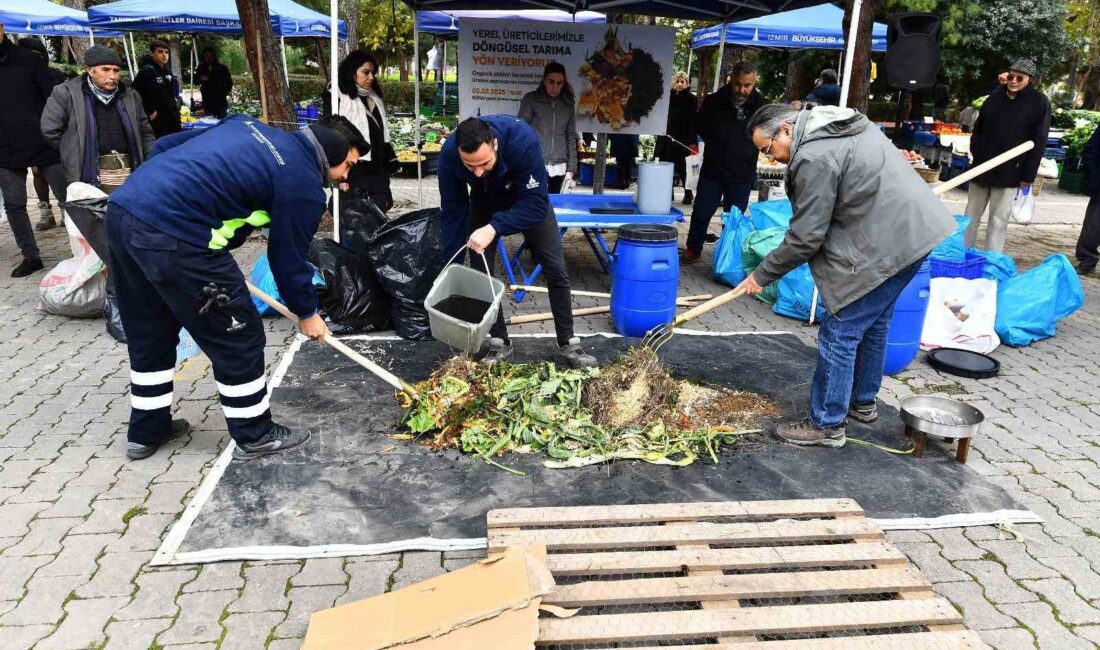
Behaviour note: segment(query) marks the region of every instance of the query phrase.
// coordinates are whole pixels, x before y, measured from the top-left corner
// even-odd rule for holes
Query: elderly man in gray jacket
[[[853,109],[822,106],[804,112],[773,104],[760,109],[747,126],[758,149],[771,159],[788,164],[787,189],[794,212],[786,238],[739,287],[752,296],[807,261],[827,310],[819,331],[819,357],[811,388],[810,417],[779,426],[779,437],[796,445],[844,446],[848,419],[868,424],[877,418],[876,397],[881,385],[888,331],[897,299],[935,245],[952,233],[955,225],[946,208],[875,125]]]
[[[85,73],[54,87],[41,116],[41,129],[46,142],[59,147],[68,183],[83,182],[99,187],[109,193],[119,186],[137,166],[141,164],[154,141],[154,135],[138,94],[121,83],[121,60],[116,51],[98,44],[85,52]]]

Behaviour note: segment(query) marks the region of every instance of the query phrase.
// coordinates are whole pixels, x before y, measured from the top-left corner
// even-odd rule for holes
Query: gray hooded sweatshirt
[[[578,165],[577,146],[578,138],[575,127],[575,108],[572,94],[565,90],[555,98],[549,98],[541,84],[539,88],[524,95],[521,101],[518,116],[531,125],[538,135],[542,146],[544,164],[549,165],[565,163],[567,172],[576,174]]]
[[[954,231],[955,222],[942,203],[876,125],[854,109],[820,106],[800,113],[795,125],[786,182],[793,209],[790,229],[781,245],[767,257],[752,274],[759,284],[768,285],[807,261],[827,309],[832,315],[872,291],[889,278],[929,254],[934,247]]]

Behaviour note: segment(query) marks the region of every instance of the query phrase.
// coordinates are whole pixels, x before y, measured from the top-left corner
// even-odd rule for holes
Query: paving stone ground
[[[105,333],[102,320],[71,320],[36,310],[38,275],[17,281],[6,276],[18,260],[8,227],[0,225],[0,342],[0,622],[0,645],[6,649],[131,648],[298,648],[311,611],[384,592],[470,563],[477,554],[408,553],[388,556],[270,563],[232,562],[188,567],[148,568],[153,553],[228,440],[208,364],[201,355],[178,367],[176,390],[178,412],[191,420],[195,432],[142,462],[127,462],[122,453],[128,407],[128,367],[125,350]],[[882,398],[892,403],[914,393],[945,393],[969,401],[984,411],[990,423],[972,448],[970,464],[1045,519],[1044,524],[888,534],[991,646],[999,648],[1091,648],[1100,643],[1100,388],[1094,355],[1100,347],[1100,279],[1086,278],[1087,306],[1060,325],[1057,337],[1022,349],[999,349],[1004,372],[995,380],[973,381],[941,375],[920,362],[885,383]],[[1026,268],[1054,252],[1071,253],[1085,202],[1050,189],[1039,199],[1039,225],[1010,228],[1008,251]],[[700,319],[694,327],[710,330],[790,330],[812,345],[816,329],[778,317],[756,301],[741,301]],[[575,287],[606,292],[609,285],[580,236],[570,234],[565,242]],[[287,322],[267,320],[267,362],[274,365],[294,335]],[[702,265],[684,269],[681,290],[686,294],[721,291]],[[63,229],[39,235],[48,269],[68,255]],[[415,206],[415,188],[406,182],[398,190],[398,210]],[[535,295],[513,310],[525,313],[549,310],[545,298]],[[609,330],[605,317],[578,319],[579,332]],[[238,255],[248,269],[263,245],[252,241]],[[531,325],[524,331],[551,332],[550,323]],[[962,194],[950,195],[951,207],[960,211]],[[594,299],[577,298],[578,307],[598,304]],[[424,197],[434,199],[434,186],[427,186]]]

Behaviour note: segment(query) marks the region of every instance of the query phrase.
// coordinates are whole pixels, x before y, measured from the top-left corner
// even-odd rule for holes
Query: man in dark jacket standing
[[[728,211],[733,205],[743,212],[747,209],[750,194],[755,183],[758,152],[746,130],[747,124],[757,110],[764,105],[763,97],[755,88],[757,73],[752,63],[740,62],[734,66],[729,83],[705,98],[696,120],[697,131],[704,141],[703,163],[701,168],[685,251],[681,257],[681,263],[690,264],[699,260],[711,218],[719,206]]]
[[[232,87],[232,79],[229,69],[218,61],[217,54],[214,48],[206,47],[203,51],[203,62],[195,72],[200,81],[200,89],[202,96],[202,107],[205,114],[220,118],[225,117],[228,111],[228,95]]]
[[[1028,140],[1036,144],[1031,151],[1008,161],[981,175],[970,183],[965,213],[972,221],[965,235],[966,246],[976,246],[979,227],[988,205],[989,217],[984,249],[989,251],[1002,252],[1011,215],[1011,206],[1018,190],[1031,187],[1045,151],[1051,116],[1049,100],[1032,85],[1038,71],[1035,63],[1027,59],[1019,59],[1010,69],[1005,86],[993,91],[982,105],[974,127],[970,145],[974,165],[979,165]]]
[[[32,168],[33,177],[33,185],[38,201],[39,220],[35,227],[39,231],[46,231],[58,225],[54,218],[49,200],[49,184],[37,168]],[[66,81],[67,77],[61,70],[49,66],[49,53],[44,43],[38,37],[25,37],[18,40],[18,45],[35,53],[45,61],[52,80],[55,86]]]
[[[165,41],[155,40],[150,45],[151,57],[144,62],[133,82],[133,88],[141,95],[144,110],[150,121],[157,138],[181,131],[180,113],[175,90],[175,80],[168,66],[169,56],[169,46]]]
[[[1082,157],[1082,163],[1088,173],[1087,192],[1090,197],[1082,227],[1076,247],[1077,272],[1082,275],[1087,275],[1094,271],[1100,258],[1100,129],[1096,129],[1086,145]]]
[[[48,143],[59,147],[68,183],[82,182],[99,187],[109,193],[119,186],[134,169],[142,163],[154,141],[152,129],[136,93],[121,83],[121,59],[115,51],[105,46],[95,45],[85,52],[85,73],[54,88],[41,117],[41,130]]]
[[[4,34],[4,27],[0,23],[0,192],[3,196],[5,210],[16,242],[24,259],[12,272],[12,277],[24,277],[44,267],[27,210],[26,176],[28,168],[36,166],[46,179],[58,200],[64,202],[66,184],[59,153],[43,139],[39,125],[40,116],[54,83],[45,61],[33,51],[20,47]]]
[[[574,337],[570,283],[565,264],[559,229],[549,198],[547,176],[539,137],[529,124],[515,116],[496,115],[463,120],[445,143],[439,159],[438,179],[446,249],[448,255],[462,250],[463,243],[476,254],[475,267],[486,273],[494,266],[498,237],[521,233],[546,278],[560,354],[563,361],[573,367],[595,367],[598,361],[581,349],[579,337]],[[509,358],[513,352],[502,309],[491,329],[483,362],[494,363]]]
[[[841,89],[838,83],[838,73],[832,69],[825,69],[821,73],[814,90],[805,99],[805,101],[819,105],[827,105],[838,106],[841,94]]]

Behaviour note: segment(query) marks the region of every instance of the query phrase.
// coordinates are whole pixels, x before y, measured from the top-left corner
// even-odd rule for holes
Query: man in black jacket
[[[1083,276],[1093,272],[1100,258],[1100,129],[1096,129],[1086,145],[1082,157],[1082,163],[1088,173],[1088,178],[1086,190],[1090,197],[1080,235],[1076,246],[1077,272]]]
[[[203,51],[203,62],[195,72],[200,81],[200,89],[202,96],[202,108],[206,115],[222,118],[226,116],[228,109],[227,97],[232,87],[232,79],[229,69],[218,61],[217,54],[213,47],[206,47]]]
[[[45,61],[32,51],[21,47],[5,36],[4,29],[0,24],[0,192],[3,196],[5,210],[16,242],[24,259],[12,272],[12,277],[23,277],[44,268],[27,211],[26,177],[28,168],[36,166],[46,179],[59,201],[65,201],[65,175],[60,163],[59,151],[45,143],[39,127],[40,115],[54,85]]]
[[[155,40],[150,44],[151,57],[144,62],[133,82],[132,86],[141,96],[145,112],[149,119],[156,137],[160,137],[181,131],[180,113],[175,91],[175,80],[168,66],[169,56],[169,47],[165,41]]]
[[[689,264],[699,260],[711,218],[720,205],[727,211],[734,205],[743,212],[747,207],[750,194],[755,183],[758,151],[746,129],[747,124],[757,110],[766,103],[755,87],[758,72],[750,62],[739,62],[733,68],[729,83],[705,98],[696,120],[697,132],[704,142],[703,161],[697,186],[686,249],[681,257],[681,263]]]
[[[970,145],[974,165],[979,165],[1029,140],[1036,144],[1032,150],[1000,165],[971,181],[965,213],[972,221],[965,235],[965,244],[970,247],[976,246],[978,231],[987,206],[990,210],[984,249],[1002,252],[1011,215],[1011,206],[1018,190],[1029,188],[1033,183],[1045,151],[1051,116],[1049,100],[1032,85],[1037,73],[1036,64],[1028,59],[1019,59],[1010,69],[1005,86],[993,91],[982,105],[974,127]]]

